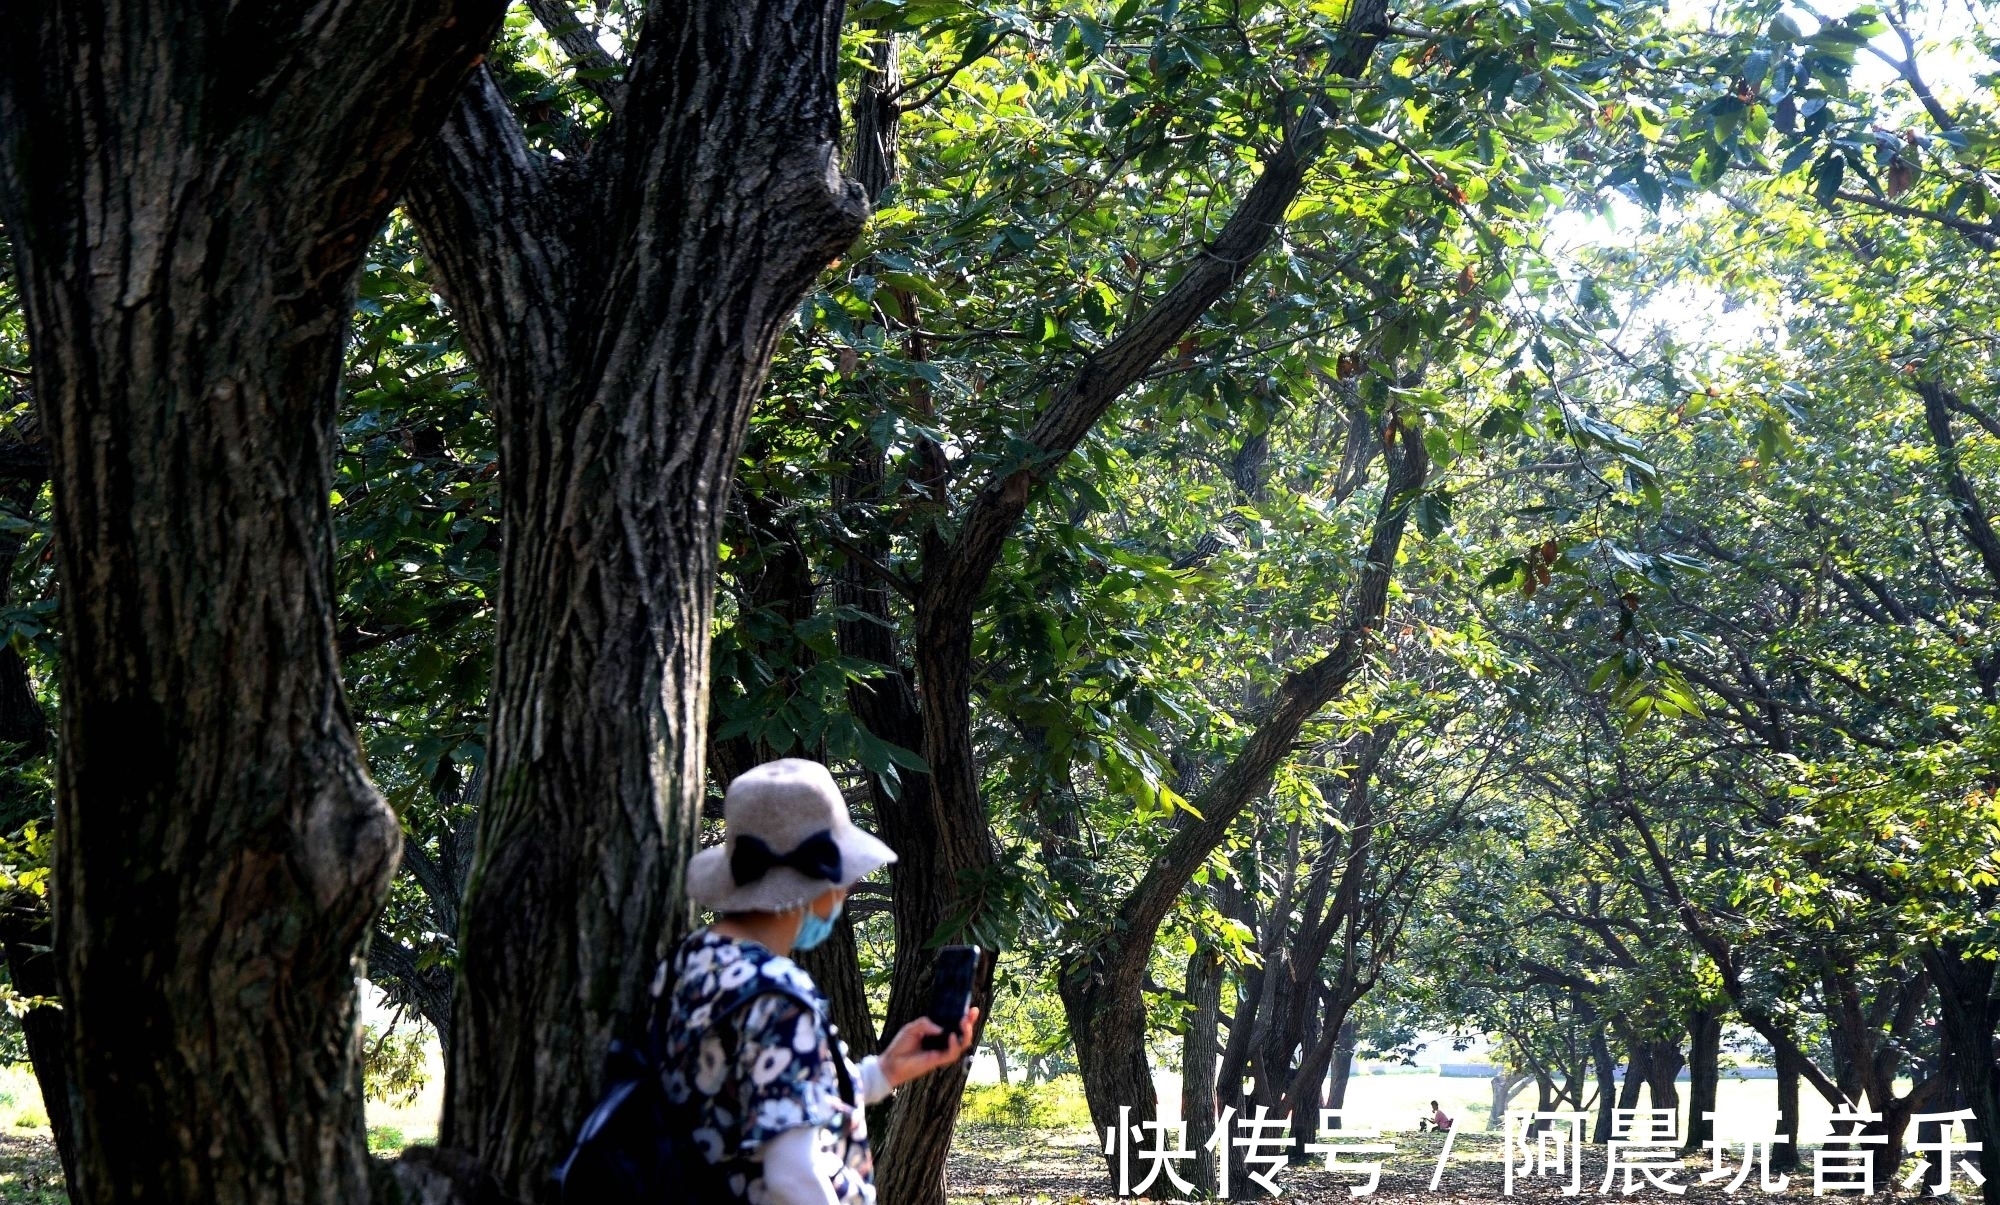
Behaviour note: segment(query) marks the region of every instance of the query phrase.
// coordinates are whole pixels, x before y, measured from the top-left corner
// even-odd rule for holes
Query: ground
[[[949,1167],[950,1205],[1107,1205],[1115,1199],[1087,1130],[1025,1131],[985,1123],[961,1127]],[[1501,1178],[1494,1134],[1470,1132],[1458,1139],[1438,1194],[1426,1191],[1442,1141],[1434,1136],[1401,1135],[1398,1153],[1390,1157],[1375,1200],[1387,1205],[1456,1205],[1501,1199]],[[45,1131],[0,1132],[0,1201],[13,1205],[63,1205],[61,1177],[53,1146]],[[1322,1205],[1352,1201],[1346,1187],[1354,1178],[1327,1173],[1316,1163],[1277,1172],[1283,1200]],[[1516,1197],[1559,1199],[1558,1186],[1545,1180],[1518,1183]],[[1788,1199],[1809,1198],[1811,1177],[1794,1177]],[[1723,1200],[1720,1189],[1696,1186],[1684,1200]],[[1657,1202],[1668,1196],[1649,1187],[1636,1195]],[[1692,1161],[1683,1179],[1693,1183],[1701,1161]],[[1595,1196],[1595,1180],[1586,1180],[1585,1196]],[[1741,1199],[1754,1200],[1762,1195],[1752,1190]]]
[[[46,1131],[16,1131],[0,1133],[0,1201],[13,1205],[66,1205],[67,1197],[63,1188],[63,1177],[52,1140]]]
[[[989,1125],[969,1125],[959,1129],[949,1169],[950,1205],[1108,1205],[1116,1200],[1099,1151],[1086,1130],[1026,1132]],[[1498,1134],[1471,1131],[1457,1137],[1438,1192],[1428,1190],[1444,1140],[1438,1135],[1395,1134],[1396,1153],[1386,1157],[1381,1184],[1371,1200],[1388,1205],[1458,1205],[1465,1202],[1497,1202],[1503,1199]],[[1325,1205],[1354,1201],[1347,1188],[1361,1180],[1358,1176],[1328,1173],[1317,1160],[1276,1172],[1280,1200]],[[1754,1201],[1763,1197],[1754,1172],[1749,1185],[1732,1199],[1718,1186],[1702,1186],[1697,1177],[1708,1166],[1706,1158],[1688,1160],[1679,1181],[1692,1187],[1678,1198],[1642,1182],[1635,1201]],[[1514,1197],[1559,1201],[1568,1178],[1517,1180]],[[1618,1192],[1599,1197],[1604,1159],[1600,1150],[1586,1154],[1582,1199],[1619,1200]],[[1811,1200],[1812,1179],[1810,1172],[1793,1175],[1784,1197],[1791,1201]],[[1273,1200],[1259,1188],[1243,1200]],[[1923,1193],[1919,1189],[1900,1198],[1907,1203]],[[1862,1199],[1850,1194],[1827,1200],[1856,1201]],[[1883,1193],[1875,1201],[1894,1199]]]
[[[951,1205],[1099,1205],[1117,1200],[1073,1080],[1031,1088],[978,1084],[968,1098],[968,1120],[959,1128],[948,1172]],[[1447,1079],[1429,1073],[1358,1078],[1348,1096],[1353,1120],[1378,1127],[1399,1149],[1385,1158],[1384,1176],[1373,1200],[1388,1205],[1461,1205],[1502,1199],[1498,1136],[1485,1130],[1487,1089],[1483,1080]],[[60,1205],[64,1200],[60,1171],[32,1075],[23,1067],[0,1067],[0,1205]],[[435,1079],[418,1099],[403,1105],[369,1105],[370,1145],[384,1155],[434,1135],[438,1092]],[[1356,1177],[1326,1172],[1316,1159],[1276,1173],[1282,1200],[1327,1205],[1353,1201],[1346,1188]],[[1459,1120],[1460,1129],[1437,1194],[1427,1191],[1443,1142],[1440,1135],[1415,1133],[1413,1126],[1433,1098]],[[1730,1082],[1725,1083],[1718,1111],[1725,1117],[1772,1108],[1776,1099],[1770,1081]],[[1682,1200],[1718,1202],[1726,1196],[1719,1188],[1699,1185],[1706,1158],[1690,1159],[1681,1179],[1694,1187]],[[1596,1198],[1603,1167],[1601,1151],[1586,1154],[1584,1197]],[[1558,1198],[1560,1186],[1545,1179],[1517,1183],[1517,1197]],[[1811,1175],[1794,1175],[1788,1199],[1810,1197]],[[1808,1100],[1807,1134],[1823,1129],[1824,1108]],[[1648,1186],[1635,1195],[1640,1201],[1665,1202],[1669,1194]],[[1178,1085],[1162,1081],[1162,1099],[1177,1100]],[[1760,1199],[1754,1178],[1737,1200]],[[1924,1194],[1920,1188],[1901,1197],[1911,1205]]]

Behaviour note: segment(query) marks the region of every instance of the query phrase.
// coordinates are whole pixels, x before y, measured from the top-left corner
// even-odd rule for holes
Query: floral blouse
[[[766,1205],[759,1145],[802,1124],[818,1127],[815,1166],[840,1169],[830,1178],[835,1196],[843,1205],[873,1205],[875,1197],[864,1109],[843,1099],[833,1058],[847,1059],[846,1043],[830,1046],[825,1000],[803,968],[755,942],[722,936],[704,928],[687,937],[671,959],[677,978],[662,1022],[662,1085],[675,1105],[695,1099],[693,1140],[719,1172],[732,1202]],[[817,1002],[810,1011],[787,988]],[[848,1063],[848,1080],[853,1083],[856,1068]]]

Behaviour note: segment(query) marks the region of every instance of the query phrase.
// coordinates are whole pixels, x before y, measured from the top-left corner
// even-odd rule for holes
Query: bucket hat
[[[687,894],[695,904],[716,912],[782,912],[808,902],[833,886],[846,887],[898,856],[884,842],[852,825],[844,798],[826,767],[808,759],[784,758],[762,764],[736,777],[727,788],[724,803],[725,841],[694,854],[687,869]]]

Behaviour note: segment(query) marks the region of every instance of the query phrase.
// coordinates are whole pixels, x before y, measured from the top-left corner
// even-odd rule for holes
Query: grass
[[[12,1205],[68,1205],[60,1164],[51,1138],[46,1131],[33,1132],[15,1129],[0,1133],[0,1201]]]
[[[38,1084],[27,1064],[0,1066],[0,1135],[14,1135],[38,1132],[46,1134],[49,1124]]]
[[[961,1121],[971,1124],[982,1124],[1017,1130],[1053,1130],[1090,1129],[1091,1121],[1080,1078],[1067,1074],[1047,1083],[1032,1085],[1023,1084],[969,1083],[963,1097]]]

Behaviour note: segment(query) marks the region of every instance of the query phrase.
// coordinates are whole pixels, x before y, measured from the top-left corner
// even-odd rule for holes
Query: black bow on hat
[[[829,829],[823,829],[806,838],[790,852],[782,855],[777,854],[760,838],[747,834],[736,837],[729,861],[731,875],[738,887],[756,881],[776,866],[787,866],[808,877],[838,882],[841,877],[841,852]]]

